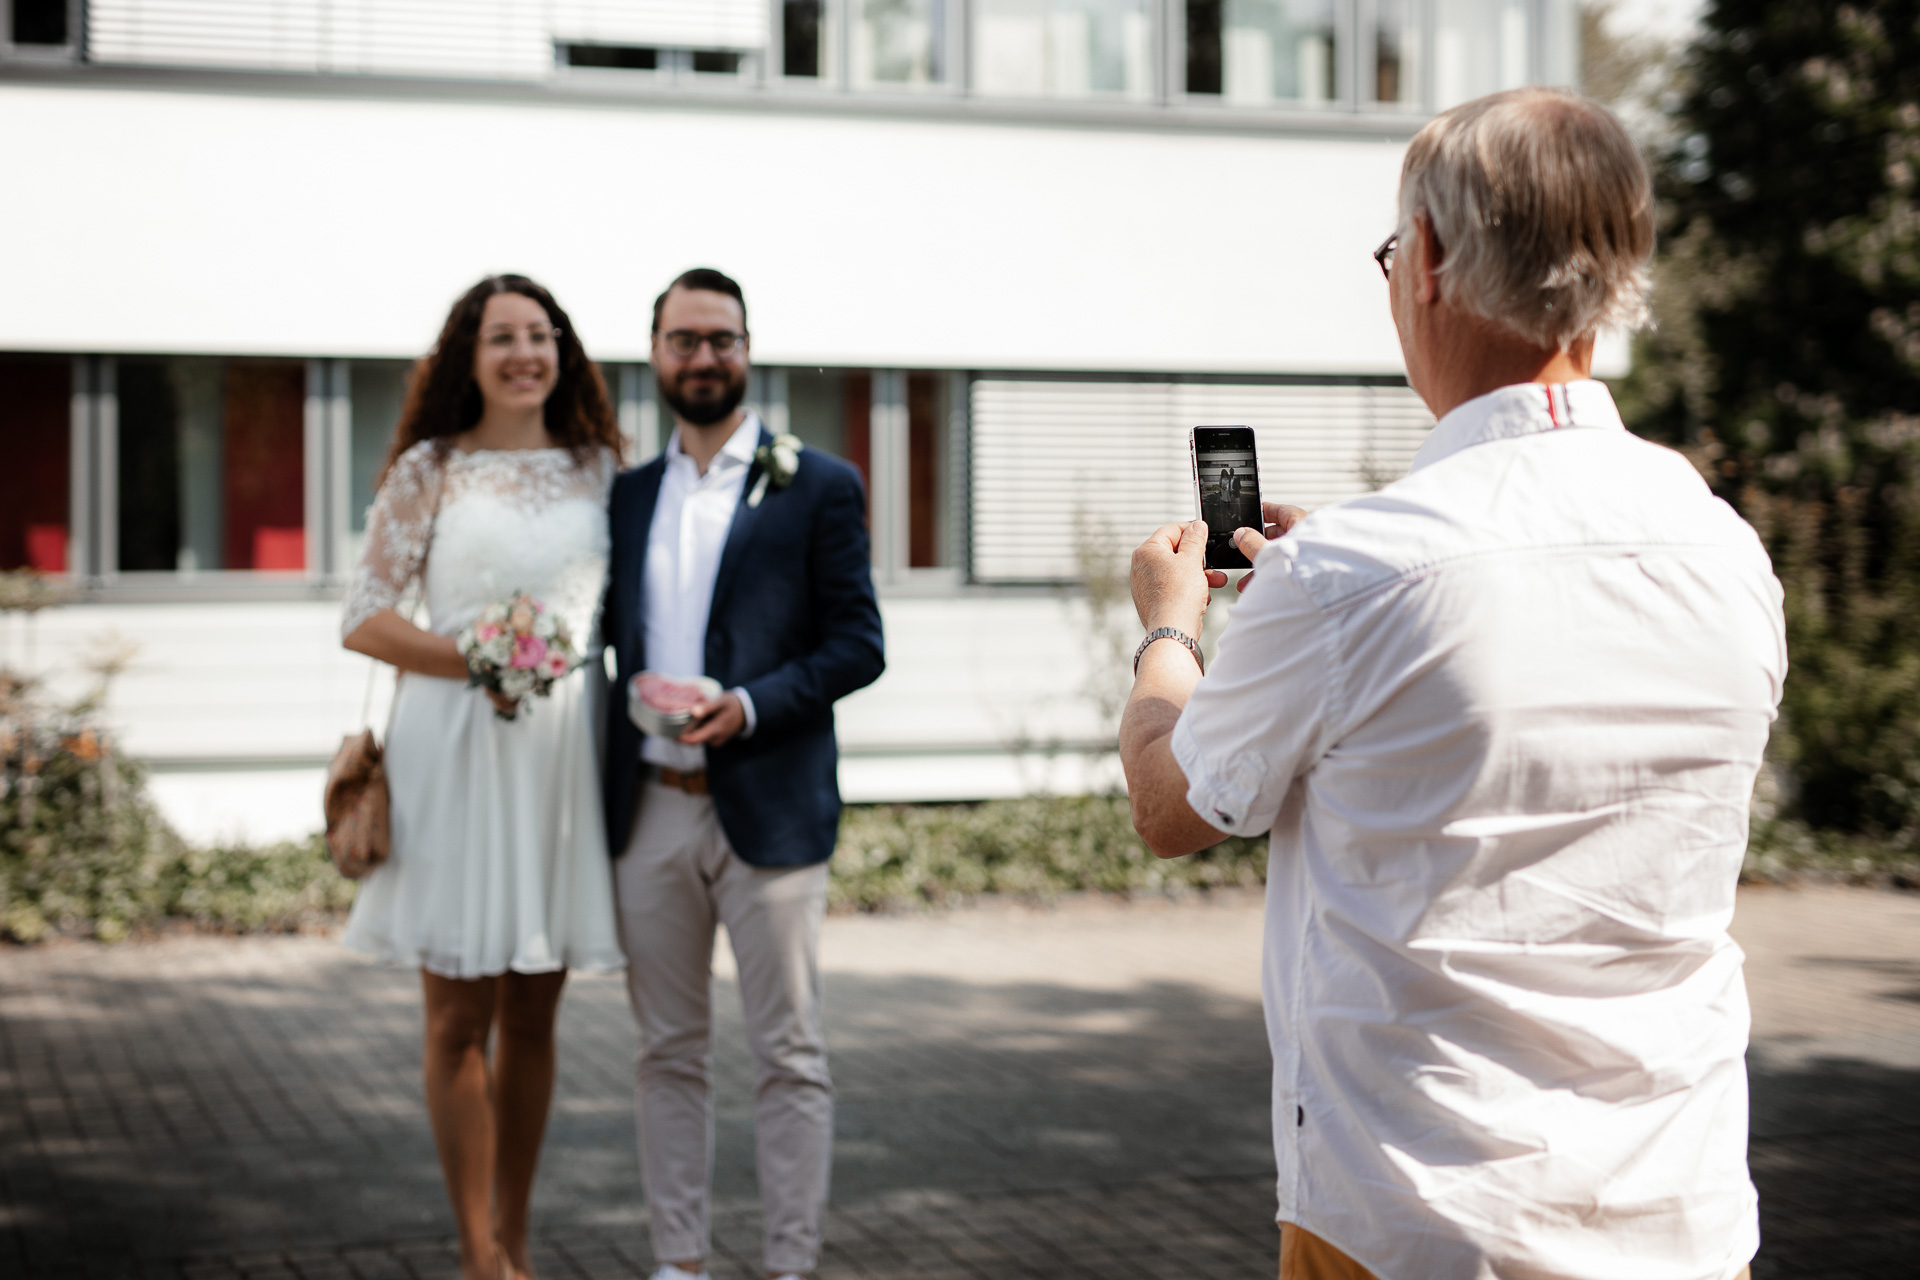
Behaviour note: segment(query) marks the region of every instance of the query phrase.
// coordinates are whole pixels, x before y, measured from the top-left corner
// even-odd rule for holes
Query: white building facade
[[[10,269],[0,295],[0,564],[64,575],[74,601],[0,635],[0,659],[71,688],[89,648],[128,638],[139,647],[110,711],[174,820],[197,839],[294,835],[316,826],[319,770],[361,715],[368,665],[337,647],[338,600],[407,377],[457,295],[486,273],[518,270],[552,288],[613,389],[637,459],[663,442],[647,360],[651,299],[687,266],[719,266],[747,289],[760,414],[864,471],[890,663],[883,680],[842,704],[843,786],[851,800],[962,799],[1111,783],[1105,689],[1132,611],[1072,586],[1159,523],[1194,512],[1184,433],[1200,422],[1256,427],[1267,496],[1313,507],[1401,473],[1430,421],[1406,387],[1372,249],[1390,229],[1404,143],[1432,111],[1501,87],[1574,80],[1577,19],[1565,0],[0,0],[0,236]]]

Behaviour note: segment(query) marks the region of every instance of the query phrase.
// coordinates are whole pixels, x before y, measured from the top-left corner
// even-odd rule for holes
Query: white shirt
[[[1679,455],[1627,434],[1602,384],[1510,386],[1456,408],[1437,425],[1402,482],[1314,513],[1259,555],[1258,574],[1172,737],[1195,811],[1235,834],[1271,833],[1263,991],[1273,1051],[1279,1216],[1327,1239],[1382,1279],[1724,1280],[1757,1250],[1756,1200],[1746,1166],[1748,1013],[1739,950],[1726,934],[1747,836],[1747,806],[1786,670],[1780,589],[1757,537]]]
[[[682,450],[677,427],[665,450],[665,467],[651,522],[644,572],[643,625],[648,669],[668,675],[687,676],[705,674],[705,643],[713,594],[721,556],[758,444],[760,421],[750,410],[701,475],[694,460]],[[646,734],[640,756],[647,762],[687,771],[705,768],[705,748]],[[750,735],[757,724],[751,697],[742,688],[735,688],[747,717],[742,736]]]

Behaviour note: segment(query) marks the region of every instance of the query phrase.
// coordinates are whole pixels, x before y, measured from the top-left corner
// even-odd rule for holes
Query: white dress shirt
[[[701,475],[694,460],[682,450],[677,427],[665,448],[665,467],[651,522],[644,572],[643,620],[647,669],[671,676],[705,675],[705,643],[716,577],[725,543],[758,445],[760,421],[750,410]],[[642,741],[641,756],[646,762],[686,771],[705,768],[705,748],[647,734]],[[757,724],[752,698],[741,688],[735,688],[747,717],[742,736],[750,735]]]
[[[1460,406],[1438,423],[1402,482],[1314,513],[1259,555],[1258,574],[1172,737],[1194,810],[1230,833],[1271,833],[1263,989],[1273,1052],[1279,1216],[1327,1239],[1383,1280],[1725,1280],[1757,1250],[1756,1198],[1746,1169],[1748,1012],[1739,949],[1726,934],[1747,836],[1747,807],[1786,669],[1780,589],[1757,537],[1678,454],[1630,436],[1600,382],[1510,386]]]

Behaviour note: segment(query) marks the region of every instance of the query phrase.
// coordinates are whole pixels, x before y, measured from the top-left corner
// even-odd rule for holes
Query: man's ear
[[[1413,266],[1418,273],[1414,284],[1416,299],[1424,305],[1432,306],[1442,300],[1443,294],[1439,271],[1444,261],[1445,250],[1434,231],[1431,221],[1425,213],[1414,215],[1413,235],[1416,242]]]

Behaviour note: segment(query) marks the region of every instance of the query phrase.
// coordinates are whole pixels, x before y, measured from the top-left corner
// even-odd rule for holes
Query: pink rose
[[[543,675],[550,679],[558,679],[566,675],[568,670],[568,664],[565,656],[557,652],[548,652],[544,658],[540,669]]]
[[[513,653],[509,665],[514,668],[525,669],[535,669],[547,655],[548,647],[546,641],[536,636],[522,635],[515,638]]]
[[[481,622],[475,628],[475,640],[484,644],[498,638],[504,632],[501,624],[493,622]]]

